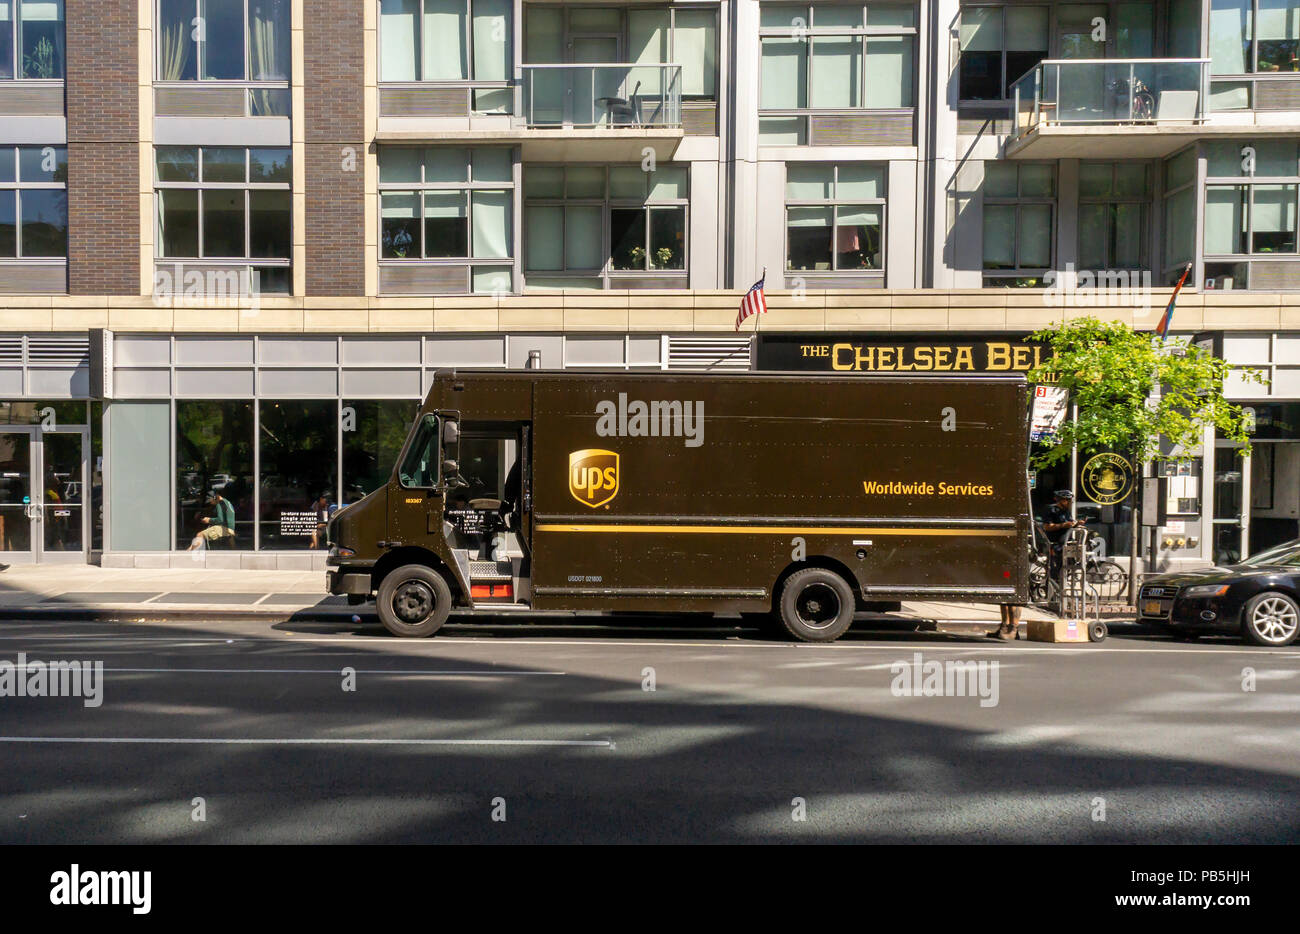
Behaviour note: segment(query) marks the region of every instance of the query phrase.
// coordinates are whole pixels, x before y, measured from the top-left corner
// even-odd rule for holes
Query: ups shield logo
[[[586,449],[572,452],[569,456],[569,489],[573,497],[581,503],[593,508],[606,504],[616,496],[619,486],[619,454],[610,451],[597,449]]]

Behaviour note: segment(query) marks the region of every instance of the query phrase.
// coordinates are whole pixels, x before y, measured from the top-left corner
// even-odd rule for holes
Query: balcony
[[[572,158],[641,159],[646,145],[653,147],[658,158],[670,158],[684,134],[682,127],[681,65],[671,64],[586,63],[578,64],[523,64],[518,113],[529,132],[525,145],[525,158],[567,162]]]
[[[1021,159],[1094,158],[1150,158],[1167,156],[1204,133],[1210,72],[1208,59],[1080,59],[1043,61],[1013,83],[1013,130],[1007,142],[1006,157]]]

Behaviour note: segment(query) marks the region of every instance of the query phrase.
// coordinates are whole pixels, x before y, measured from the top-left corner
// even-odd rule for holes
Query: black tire
[[[1295,641],[1300,631],[1300,607],[1293,598],[1279,592],[1264,592],[1250,599],[1242,610],[1242,630],[1248,640],[1257,645],[1273,647],[1286,646]]]
[[[831,571],[819,568],[808,568],[796,572],[786,579],[782,589],[777,614],[787,633],[799,641],[825,643],[833,641],[842,635],[851,625],[855,606],[853,591],[843,578]]]
[[[1102,642],[1107,638],[1108,632],[1108,626],[1103,622],[1099,621],[1095,621],[1089,624],[1088,631],[1089,641],[1094,642]]]
[[[444,624],[450,612],[452,601],[450,588],[441,574],[424,565],[406,565],[395,569],[385,576],[379,588],[376,601],[378,614],[382,623],[392,634],[402,637],[427,637],[433,635]]]
[[[350,606],[355,606],[363,604],[367,602],[369,598],[368,595],[360,594],[347,594],[347,604]]]

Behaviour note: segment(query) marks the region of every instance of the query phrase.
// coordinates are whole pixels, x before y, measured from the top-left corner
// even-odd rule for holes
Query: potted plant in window
[[[55,78],[55,48],[48,38],[42,37],[33,48],[31,52],[24,55],[24,71],[27,77],[41,79]]]
[[[674,252],[670,247],[665,246],[658,248],[655,252],[655,264],[656,268],[668,268],[673,258]]]

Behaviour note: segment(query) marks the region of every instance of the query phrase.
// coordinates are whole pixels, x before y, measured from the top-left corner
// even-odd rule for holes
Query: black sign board
[[[897,373],[946,373],[1007,374],[1027,372],[1047,360],[1051,352],[1046,346],[1022,340],[1003,339],[987,336],[962,337],[940,332],[932,336],[866,337],[859,335],[758,335],[757,369],[771,371],[789,371]]]

